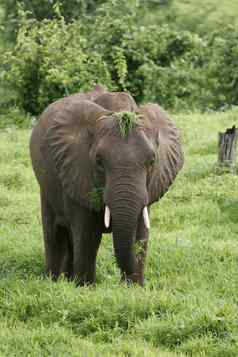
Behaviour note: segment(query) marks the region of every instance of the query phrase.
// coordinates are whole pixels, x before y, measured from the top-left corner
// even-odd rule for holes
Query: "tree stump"
[[[218,150],[218,163],[220,167],[227,168],[232,172],[235,173],[236,169],[236,147],[238,135],[238,130],[234,125],[232,128],[228,128],[224,133],[220,132],[219,131]]]

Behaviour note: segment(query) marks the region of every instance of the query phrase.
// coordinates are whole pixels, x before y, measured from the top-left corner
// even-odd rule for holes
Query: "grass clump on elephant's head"
[[[131,112],[123,111],[124,112],[115,113],[114,115],[117,121],[118,121],[119,129],[120,134],[123,138],[129,135],[132,129],[136,126],[138,118],[136,113],[135,112]]]
[[[104,191],[104,187],[94,187],[88,194],[89,205],[90,209],[94,210],[97,212],[98,212],[102,209],[104,204],[103,199]]]

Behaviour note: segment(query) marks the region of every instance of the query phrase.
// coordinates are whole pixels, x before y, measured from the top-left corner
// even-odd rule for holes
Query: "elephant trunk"
[[[121,270],[122,274],[127,278],[132,280],[136,280],[136,276],[134,276],[137,270],[137,265],[135,252],[134,247],[137,223],[137,213],[129,215],[124,212],[113,212],[112,215],[113,242],[115,254],[118,265]]]
[[[145,184],[142,189],[140,184],[138,190],[138,184],[134,186],[131,184],[119,182],[113,188],[112,192],[109,192],[108,196],[110,199],[108,202],[109,209],[106,209],[105,220],[108,224],[109,212],[110,208],[110,218],[112,222],[113,244],[117,263],[122,273],[122,277],[128,281],[138,282],[137,271],[137,263],[134,244],[135,242],[138,220],[146,203],[146,195]]]

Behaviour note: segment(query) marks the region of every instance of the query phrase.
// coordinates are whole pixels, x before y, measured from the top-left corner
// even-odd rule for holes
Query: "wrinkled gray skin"
[[[144,224],[142,213],[143,208],[160,199],[172,183],[183,164],[183,158],[178,131],[173,123],[157,104],[144,105],[138,109],[132,97],[125,93],[98,93],[97,88],[91,101],[79,98],[75,95],[60,100],[52,104],[44,111],[32,132],[30,148],[33,167],[40,186],[42,215],[45,249],[46,271],[56,280],[61,273],[76,280],[79,285],[95,282],[96,258],[103,232],[113,232],[113,242],[116,259],[121,272],[122,279],[128,282],[136,282],[143,286],[144,282],[144,263],[147,249],[148,231]],[[120,136],[113,112],[122,110],[132,111],[137,110],[140,115],[139,123],[125,139]],[[104,187],[103,205],[99,211],[93,210],[89,197],[95,187]],[[107,230],[104,225],[104,212],[106,204],[111,210],[111,224]]]
[[[106,93],[108,93],[107,91],[102,85],[98,84],[99,85],[96,85],[94,89],[90,91],[86,92],[79,92],[71,95],[67,97],[62,98],[55,102],[56,103],[58,103],[58,105],[63,104],[67,105],[67,103],[70,99],[70,101],[81,100],[87,100],[94,101],[100,96]]]
[[[130,112],[136,112],[138,109],[137,105],[131,95],[127,93],[123,92],[106,92],[101,94],[95,98],[94,102],[99,105],[108,110],[115,112],[127,111]]]

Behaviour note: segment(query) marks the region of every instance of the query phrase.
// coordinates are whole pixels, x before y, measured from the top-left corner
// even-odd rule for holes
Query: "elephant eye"
[[[150,160],[149,165],[152,166],[155,164],[156,159],[156,155],[154,153],[153,156]]]
[[[103,171],[104,171],[103,159],[102,159],[101,155],[97,155],[96,158],[96,160],[97,170],[102,172]]]

